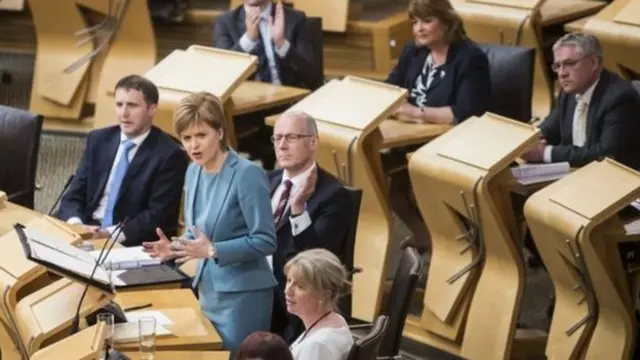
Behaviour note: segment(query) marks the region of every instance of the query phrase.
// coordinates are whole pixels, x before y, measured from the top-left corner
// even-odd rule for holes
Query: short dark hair
[[[410,0],[408,12],[411,19],[418,18],[422,20],[426,20],[430,18],[435,18],[439,20],[444,27],[444,40],[448,43],[465,39],[467,38],[462,19],[457,13],[449,0]]]
[[[259,331],[251,334],[246,338],[239,347],[236,357],[236,360],[260,359],[265,360],[293,360],[293,357],[286,342],[279,336],[272,333]]]
[[[114,90],[122,89],[129,90],[136,90],[142,92],[142,93],[147,104],[152,104],[157,105],[159,101],[159,92],[155,84],[146,78],[142,76],[138,75],[128,75],[119,80],[116,85]]]

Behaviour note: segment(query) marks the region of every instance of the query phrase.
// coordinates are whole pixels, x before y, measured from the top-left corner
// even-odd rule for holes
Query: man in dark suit
[[[227,12],[218,18],[215,25],[214,34],[215,38],[214,47],[255,54],[259,58],[258,69],[256,73],[256,79],[266,82],[310,89],[315,89],[321,86],[323,82],[321,69],[318,69],[320,63],[316,59],[324,54],[314,54],[306,23],[307,19],[304,13],[288,7],[284,7],[281,1],[274,5],[270,0],[245,0],[243,5]]]
[[[72,224],[83,224],[98,236],[109,236],[117,230],[118,224],[123,224],[117,240],[126,246],[134,246],[157,238],[155,229],[159,226],[165,233],[176,234],[179,210],[185,171],[188,163],[187,156],[171,137],[152,125],[159,97],[157,88],[152,82],[140,76],[130,75],[120,80],[115,86],[116,116],[120,125],[96,130],[89,133],[84,153],[72,182],[61,200],[57,217]]]
[[[272,331],[281,335],[290,343],[305,329],[302,323],[296,316],[288,314],[284,292],[287,280],[282,271],[286,262],[300,252],[312,248],[325,248],[337,255],[344,263],[353,262],[345,258],[347,251],[345,241],[352,217],[353,207],[348,192],[339,180],[316,165],[314,156],[318,138],[315,120],[305,113],[299,112],[286,112],[279,119],[275,125],[272,138],[278,163],[281,169],[268,173],[272,192],[272,207],[276,223],[277,241],[277,249],[273,256],[272,265],[278,284],[275,291]]]
[[[561,90],[553,110],[540,126],[544,139],[524,156],[526,160],[533,162],[569,162],[572,167],[579,167],[605,157],[610,157],[634,169],[640,169],[640,97],[629,83],[602,67],[602,52],[598,39],[591,35],[577,33],[566,35],[557,41],[553,48],[554,58],[553,70],[558,74],[558,80]]]

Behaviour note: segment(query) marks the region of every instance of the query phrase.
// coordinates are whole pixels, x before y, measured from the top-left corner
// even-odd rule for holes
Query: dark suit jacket
[[[283,274],[283,268],[287,261],[300,252],[313,248],[324,248],[334,253],[344,262],[343,256],[346,236],[352,214],[352,207],[349,194],[340,181],[329,173],[318,167],[318,176],[315,190],[307,203],[307,210],[313,223],[298,236],[293,237],[289,217],[291,211],[287,210],[279,224],[276,224],[277,249],[273,256],[273,262],[274,274],[283,292],[286,280]],[[280,169],[268,173],[272,194],[281,183],[284,170]]]
[[[463,121],[472,116],[480,116],[486,112],[491,102],[491,84],[488,59],[485,53],[471,40],[461,40],[452,43],[449,48],[446,61],[442,68],[445,73],[445,77],[435,76],[430,87],[427,91],[427,107],[451,107],[455,118],[458,123]],[[411,90],[421,72],[426,59],[430,52],[429,48],[416,45],[414,41],[410,41],[404,47],[400,55],[398,62],[388,77],[385,82]]]
[[[125,246],[140,245],[142,241],[152,241],[158,238],[154,229],[159,226],[169,235],[177,232],[179,210],[186,168],[188,163],[187,155],[171,138],[156,127],[152,127],[148,136],[137,151],[123,180],[114,210],[114,223],[118,223],[128,218],[123,230],[126,238]],[[117,125],[89,132],[84,153],[76,172],[74,179],[62,199],[56,216],[65,221],[72,217],[78,217],[86,224],[95,224],[92,215],[99,205],[120,143],[120,129]]]
[[[635,169],[640,169],[640,97],[630,84],[615,74],[607,70],[603,70],[599,81],[594,90],[588,110],[586,143],[581,147],[573,146],[572,131],[574,112],[577,102],[574,94],[560,93],[556,101],[556,106],[540,126],[542,132],[548,144],[554,146],[551,157],[554,162],[568,161],[570,165],[576,167],[583,166],[593,161],[606,157],[611,157],[617,161]]]
[[[324,54],[315,54],[311,42],[311,38],[307,31],[306,16],[303,12],[284,6],[285,22],[285,37],[291,45],[286,57],[282,58],[274,54],[277,64],[279,77],[283,85],[312,89],[316,89],[322,85],[324,80],[318,75],[323,73],[318,69],[320,65],[316,58]],[[216,19],[214,33],[214,47],[241,52],[243,51],[239,44],[240,39],[246,31],[244,6],[242,5],[225,13]],[[275,12],[275,4],[272,4],[272,13]]]

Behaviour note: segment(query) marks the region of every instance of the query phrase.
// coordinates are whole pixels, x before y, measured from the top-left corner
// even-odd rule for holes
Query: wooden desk
[[[307,89],[305,89],[252,81],[245,81],[233,92],[232,97],[234,108],[233,115],[236,116],[268,109],[295,102],[303,98],[311,92]]]
[[[395,148],[425,143],[441,135],[451,128],[451,125],[419,124],[406,121],[402,121],[391,119],[383,121],[378,127],[382,135],[382,140],[380,144],[379,150]],[[273,126],[281,114],[277,114],[265,118],[265,123],[269,126]]]
[[[441,135],[451,128],[451,125],[421,124],[390,119],[384,121],[380,124],[379,129],[382,135],[382,140],[380,149],[386,149],[397,148],[406,146],[426,143]]]
[[[586,24],[591,18],[591,16],[587,17],[584,17],[574,21],[569,22],[564,25],[564,30],[569,33],[574,32],[582,32]]]
[[[156,351],[155,356],[155,360],[229,360],[229,352],[219,351]],[[123,353],[133,360],[140,360],[140,355],[138,351],[128,351]]]
[[[210,321],[201,313],[199,304],[191,289],[173,289],[171,290],[152,290],[118,293],[114,299],[123,309],[134,306],[149,303],[153,306],[144,310],[160,310],[175,323],[170,328],[173,334],[168,336],[158,336],[156,342],[156,349],[161,350],[222,350],[222,340]],[[124,351],[136,351],[138,347],[137,341],[127,343],[116,343],[116,349]]]
[[[551,0],[546,2],[540,7],[541,17],[541,26],[551,26],[583,17],[591,15],[599,11],[608,4],[601,1],[593,0]]]

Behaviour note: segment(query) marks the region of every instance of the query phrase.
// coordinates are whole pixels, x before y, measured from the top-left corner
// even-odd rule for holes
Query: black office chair
[[[371,328],[371,331],[363,337],[357,338],[348,355],[346,360],[375,360],[377,359],[382,340],[387,330],[389,321],[387,316],[381,315],[376,320]]]
[[[0,189],[6,193],[10,201],[28,208],[34,209],[34,202],[36,171],[42,124],[42,116],[25,111],[0,105]]]
[[[531,48],[514,47],[488,44],[479,44],[480,48],[486,53],[489,61],[492,90],[491,104],[487,111],[523,122],[530,122],[532,117],[532,103],[535,49]]]
[[[638,93],[640,96],[640,80],[632,80],[630,83]]]
[[[310,42],[312,46],[314,54],[319,66],[317,70],[319,72],[319,76],[324,80],[324,48],[323,37],[322,22],[322,18],[318,17],[308,17],[306,22],[307,28],[307,32],[310,37]],[[313,91],[317,89],[317,87],[310,89]]]
[[[362,194],[362,190],[360,189],[345,186],[349,194],[352,205],[352,216],[349,223],[350,226],[346,233],[342,248],[340,252],[340,259],[346,268],[351,272],[352,276],[356,273],[362,270],[354,268],[354,252],[357,228],[361,204]],[[345,319],[351,320],[352,298],[350,294],[341,299],[339,303],[339,310]]]
[[[386,359],[396,359],[399,353],[403,330],[405,321],[417,286],[418,280],[422,273],[423,268],[419,253],[414,247],[408,247],[403,250],[403,254],[398,265],[383,314],[389,317],[388,327],[380,346],[379,356]],[[362,330],[371,327],[371,324],[350,325],[351,330],[355,337],[363,336]]]

